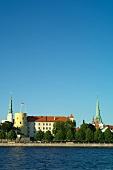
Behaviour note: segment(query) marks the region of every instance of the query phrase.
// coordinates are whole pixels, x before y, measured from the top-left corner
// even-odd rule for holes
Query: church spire
[[[10,98],[9,106],[8,113],[13,113],[12,106],[12,95]]]
[[[100,117],[100,112],[99,105],[98,96],[97,94],[96,106],[96,119],[99,119]]]

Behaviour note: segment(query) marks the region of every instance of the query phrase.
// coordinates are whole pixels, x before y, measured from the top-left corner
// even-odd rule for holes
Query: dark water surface
[[[93,169],[100,170],[113,170],[113,148],[68,148],[48,147],[0,147],[0,170],[75,170],[73,169],[82,170],[95,170]]]

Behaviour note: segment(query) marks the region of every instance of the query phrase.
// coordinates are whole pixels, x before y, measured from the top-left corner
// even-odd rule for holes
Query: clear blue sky
[[[20,103],[25,102],[26,110],[28,115],[55,115],[68,116],[72,113],[74,116],[78,127],[82,122],[84,118],[87,123],[90,123],[95,113],[96,97],[98,92],[100,107],[100,111],[104,124],[113,124],[113,0],[99,0],[61,0],[22,0],[18,1],[12,0],[0,1],[0,121],[6,118],[8,110],[10,96],[10,92],[12,92],[13,102],[13,109],[14,113],[20,111]]]

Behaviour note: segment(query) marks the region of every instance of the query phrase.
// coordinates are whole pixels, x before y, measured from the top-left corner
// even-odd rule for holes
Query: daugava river
[[[49,147],[0,147],[0,170],[113,170],[113,148],[69,148]]]

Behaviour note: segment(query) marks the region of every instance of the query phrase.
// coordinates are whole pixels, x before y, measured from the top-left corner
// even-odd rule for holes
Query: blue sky
[[[101,1],[95,0],[78,0],[80,1],[73,0],[69,1],[65,0],[29,0],[25,1],[5,0],[0,2],[0,120],[5,119],[7,115],[10,96],[10,92],[12,92],[13,102],[13,109],[14,113],[20,111],[20,103],[24,101],[26,109],[28,115],[49,115],[68,116],[72,113],[74,116],[78,126],[82,123],[83,119],[89,124],[95,114],[96,97],[98,92],[100,107],[100,111],[104,124],[113,124],[113,44],[113,0],[106,1],[106,0]]]

